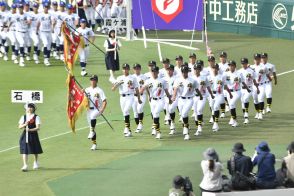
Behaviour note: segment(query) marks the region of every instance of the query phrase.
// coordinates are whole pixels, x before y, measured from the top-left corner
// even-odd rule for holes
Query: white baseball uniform
[[[199,83],[198,89],[200,92],[203,98],[204,99],[200,100],[200,96],[195,92],[195,96],[193,99],[193,108],[195,116],[195,120],[197,120],[197,115],[202,115],[203,113],[204,108],[206,103],[207,98],[209,95],[207,88],[208,87],[210,86],[209,82],[206,76],[203,75],[197,76],[194,74],[192,77],[193,79],[197,81],[198,85]]]
[[[241,98],[242,106],[244,109],[244,104],[247,103],[249,103],[249,100],[253,93],[252,93],[255,88],[253,88],[254,84],[253,80],[256,78],[256,74],[254,70],[252,68],[248,67],[246,69],[242,68],[239,71],[242,75],[244,79],[244,81],[247,86],[251,92],[248,92],[247,89],[246,89],[242,87],[241,94]]]
[[[138,101],[138,99],[135,99],[132,105],[134,116],[136,118],[138,118],[138,114],[143,113],[145,102],[146,104],[146,90],[144,90],[144,91],[140,96],[142,102],[141,105]],[[133,73],[133,77],[135,77],[137,82],[138,82],[139,86],[138,86],[140,90],[142,88],[147,80],[147,77],[143,74],[138,75],[134,74]]]
[[[208,77],[208,81],[209,79],[211,89],[214,95],[214,99],[212,99],[211,106],[212,111],[218,111],[220,108],[220,104],[224,103],[224,87],[226,84],[226,79],[224,75],[222,74],[220,74],[216,75],[212,74]]]
[[[258,84],[259,90],[260,92],[257,96],[255,92],[257,92],[255,89],[253,92],[254,102],[255,104],[259,103],[264,102],[265,94],[265,85],[268,80],[267,78],[267,74],[269,74],[268,70],[264,64],[261,64],[257,65],[255,64],[250,66],[256,73],[256,81]]]
[[[271,81],[267,78],[266,82],[265,83],[265,92],[266,98],[272,98],[272,81]],[[272,64],[268,62],[265,65],[265,66],[267,69],[269,73],[270,78],[271,77],[273,76],[273,72],[277,72],[276,71],[275,65]]]
[[[53,18],[51,14],[49,13],[40,13],[38,18],[38,22],[40,23],[39,31],[40,33],[40,37],[44,47],[46,47],[49,52],[51,48],[52,37],[51,35],[52,29],[52,24]],[[47,58],[49,58],[48,56]]]
[[[85,47],[80,49],[79,52],[80,62],[81,62],[87,63],[87,61],[89,54],[90,50],[89,52],[90,47],[89,46],[89,42],[88,40],[89,38],[94,36],[94,33],[92,29],[87,27],[84,29],[80,27],[77,30],[78,33],[82,35],[83,39],[84,39]]]

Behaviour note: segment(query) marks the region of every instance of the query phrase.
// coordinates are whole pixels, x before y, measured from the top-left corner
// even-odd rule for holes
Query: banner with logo
[[[195,29],[200,31],[203,30],[203,0],[132,0],[132,8],[133,28],[137,29],[143,26],[147,29],[168,30],[184,30],[182,29],[191,30]]]
[[[256,35],[289,39],[294,39],[294,0],[206,0],[206,4],[207,26],[209,31],[230,32],[235,33]]]

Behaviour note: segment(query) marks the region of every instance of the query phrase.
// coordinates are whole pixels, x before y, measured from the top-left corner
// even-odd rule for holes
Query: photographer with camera
[[[195,196],[194,192],[193,194],[193,189],[192,184],[188,176],[184,178],[182,176],[178,175],[174,177],[173,182],[173,189],[172,187],[169,191],[169,196]]]

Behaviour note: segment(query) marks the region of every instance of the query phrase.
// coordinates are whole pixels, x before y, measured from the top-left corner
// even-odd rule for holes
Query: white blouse
[[[209,161],[205,160],[204,159],[201,163],[201,167],[204,175],[202,180],[199,186],[201,186],[199,187],[205,190],[212,191],[222,190],[222,176],[221,172],[223,168],[222,164],[219,162],[215,162],[215,166],[213,171],[210,171],[209,168]]]

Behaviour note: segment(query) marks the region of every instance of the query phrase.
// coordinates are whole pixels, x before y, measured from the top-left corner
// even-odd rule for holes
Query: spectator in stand
[[[283,186],[289,188],[294,188],[294,141],[290,143],[287,148],[288,154],[283,160],[281,170],[280,168],[277,172],[277,180],[279,184],[279,186]]]
[[[204,175],[202,180],[199,186],[200,186],[201,194],[202,196],[202,192],[221,192],[222,190],[222,173],[223,167],[221,163],[219,162],[219,158],[217,152],[212,148],[208,148],[203,154],[205,161],[204,159],[201,163],[201,167]]]
[[[275,166],[274,168],[275,162],[275,155],[271,153],[270,154],[270,149],[267,143],[268,142],[262,141],[264,142],[260,142],[256,148],[256,152],[254,157],[253,158],[253,166],[258,166],[258,169],[256,183],[256,187],[260,189],[272,189],[276,188],[277,184],[276,177]]]
[[[243,151],[244,153],[246,151],[242,143],[236,143],[233,148],[232,151],[234,154],[227,163],[227,167],[231,176],[232,186],[233,190],[248,190],[253,187],[253,181],[250,181],[252,169],[253,169],[253,165],[251,161],[251,157],[243,155]]]

